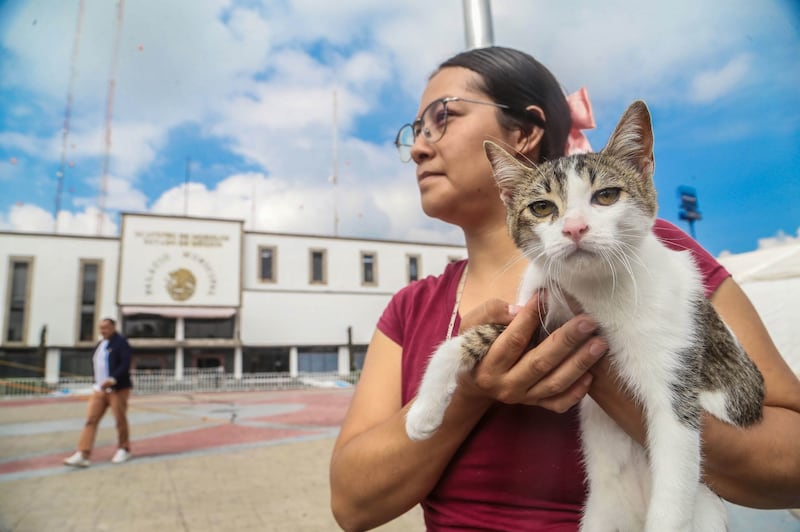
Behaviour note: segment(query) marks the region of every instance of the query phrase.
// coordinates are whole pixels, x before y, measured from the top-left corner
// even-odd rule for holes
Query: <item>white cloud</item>
[[[16,203],[9,211],[7,217],[0,215],[0,229],[12,231],[43,233],[57,232],[61,234],[83,234],[109,236],[117,236],[118,228],[115,222],[106,214],[100,217],[98,208],[88,207],[82,212],[71,213],[66,211],[60,211],[58,219],[58,226],[54,223],[54,219],[51,213],[36,205],[30,204]]]
[[[131,211],[138,212],[145,211],[147,207],[147,196],[141,191],[133,187],[131,182],[125,179],[112,175],[106,177],[105,208],[107,211]],[[95,197],[79,197],[74,199],[73,203],[77,206],[86,208],[99,206],[100,200],[100,193]],[[102,178],[97,177],[90,180],[93,184],[95,189],[100,191]]]
[[[763,249],[793,244],[800,243],[800,227],[798,227],[796,233],[797,236],[793,237],[784,233],[783,231],[779,231],[773,236],[758,239],[758,245],[757,249]]]
[[[740,54],[732,59],[719,69],[709,70],[698,73],[691,82],[689,97],[691,101],[698,103],[707,103],[715,100],[733,91],[749,75],[751,58],[749,54]]]

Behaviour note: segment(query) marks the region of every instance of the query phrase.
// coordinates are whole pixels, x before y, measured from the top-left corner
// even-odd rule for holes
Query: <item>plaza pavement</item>
[[[0,401],[0,532],[174,531],[201,532],[234,531],[339,531],[329,509],[328,463],[335,436],[353,391],[349,390],[296,391],[132,396],[129,407],[133,460],[117,466],[108,462],[116,449],[116,433],[110,411],[102,421],[89,469],[74,469],[62,465],[62,459],[72,453],[84,420],[87,399],[72,397]],[[417,508],[379,530],[404,532],[423,529],[421,515]]]
[[[73,452],[85,416],[86,398],[74,396],[25,400],[0,400],[0,532],[182,531],[187,532],[308,531],[339,531],[329,511],[328,462],[336,434],[352,394],[351,388],[322,390],[227,393],[172,394],[131,397],[129,413],[133,459],[119,466],[108,463],[116,448],[112,415],[108,413],[101,424],[90,469],[75,469],[64,466],[62,460]],[[731,506],[730,532],[800,532],[800,521],[786,511],[757,511]],[[424,530],[420,509],[415,509],[377,530],[384,532],[414,532]]]

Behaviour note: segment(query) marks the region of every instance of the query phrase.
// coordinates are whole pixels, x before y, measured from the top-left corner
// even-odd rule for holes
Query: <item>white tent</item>
[[[800,377],[800,241],[793,239],[788,243],[751,252],[733,255],[725,255],[718,258],[749,297],[759,313],[779,351],[796,374]],[[732,532],[759,530],[785,530],[800,531],[800,509],[792,511],[798,519],[793,519],[790,513],[776,510],[755,510],[727,503],[730,519],[729,528]]]
[[[751,300],[758,311],[778,349],[795,373],[800,375],[800,242],[794,240],[789,243],[741,254],[721,256],[717,259],[729,271]]]

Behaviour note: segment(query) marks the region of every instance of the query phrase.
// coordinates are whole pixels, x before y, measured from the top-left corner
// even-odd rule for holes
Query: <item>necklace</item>
[[[468,264],[467,264],[461,276],[457,290],[455,302],[451,315],[449,324],[447,332],[446,340],[450,340],[452,337],[456,316],[457,316],[466,279],[468,270]]]

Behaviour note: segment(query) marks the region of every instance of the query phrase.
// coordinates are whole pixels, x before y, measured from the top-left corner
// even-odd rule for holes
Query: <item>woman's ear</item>
[[[524,129],[518,129],[515,148],[517,152],[523,155],[534,163],[538,162],[540,150],[540,143],[544,133],[544,129],[537,125],[533,125],[527,133]],[[532,113],[538,116],[542,122],[547,122],[544,113],[540,107],[533,105],[526,107],[526,113]]]

